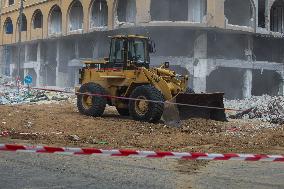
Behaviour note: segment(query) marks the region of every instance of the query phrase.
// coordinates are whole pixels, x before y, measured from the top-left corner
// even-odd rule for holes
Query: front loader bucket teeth
[[[191,118],[201,118],[210,119],[218,121],[227,121],[227,120],[224,107],[223,99],[224,93],[203,93],[199,94],[179,94],[176,98],[176,103],[181,104],[183,105],[177,105],[178,107],[180,119],[183,120]]]

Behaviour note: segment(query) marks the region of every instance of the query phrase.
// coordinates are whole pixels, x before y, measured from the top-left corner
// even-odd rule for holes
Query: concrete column
[[[279,85],[279,90],[278,95],[280,96],[284,96],[284,79],[282,78]]]
[[[243,89],[242,87],[243,94],[243,98],[249,98],[253,95],[251,94],[252,92],[252,70],[250,69],[246,69],[243,76]]]
[[[5,56],[6,58],[5,51],[5,47],[3,46],[1,47],[0,48],[0,55],[1,59],[0,66],[0,75],[3,74],[4,74],[4,70],[6,63],[6,61]]]
[[[197,33],[195,42],[194,47],[194,66],[193,70],[194,76],[193,81],[193,85],[195,92],[199,93],[202,92],[206,92],[206,87],[207,67],[207,33],[205,32],[203,33]]]
[[[224,1],[226,0],[207,0],[207,22],[208,26],[223,28],[225,28],[225,20],[224,5]]]
[[[243,86],[242,90],[243,94],[243,98],[250,98],[252,95],[252,69],[246,69],[243,76]],[[245,49],[245,55],[247,58],[247,63],[249,64],[253,64],[253,40],[252,36],[248,36],[247,41],[247,49]]]
[[[43,84],[43,78],[40,73],[40,69],[42,65],[41,64],[41,42],[39,42],[37,46],[37,67],[35,69],[36,75],[37,73],[36,86],[44,85]]]
[[[37,62],[40,62],[41,60],[41,43],[40,41],[37,45]]]
[[[28,45],[26,44],[27,45],[23,45],[22,48],[24,48],[24,62],[21,64],[23,64],[24,72],[24,77],[28,75],[29,72],[27,68],[25,68],[25,63],[28,62]]]
[[[56,86],[59,87],[67,87],[68,81],[68,73],[63,71],[62,66],[68,66],[66,65],[61,65],[64,64],[64,61],[66,58],[64,54],[64,49],[65,47],[62,41],[58,40],[56,43],[56,64],[57,62],[56,71]]]
[[[57,62],[56,69],[56,86],[60,86],[60,80],[59,71],[60,57],[60,41],[58,41],[60,40],[56,41],[56,64]]]
[[[265,7],[265,27],[269,32],[270,30],[270,1],[268,0],[266,0],[265,5],[266,9]]]
[[[281,78],[280,79],[279,89],[278,94],[280,96],[284,96],[284,73],[280,73]]]
[[[76,68],[78,67],[72,67],[73,70],[74,68],[74,81],[73,79],[75,86],[79,84],[79,72]],[[80,58],[79,51],[79,43],[77,39],[75,42],[75,55],[76,59],[79,59]]]
[[[28,45],[24,45],[23,48],[24,46],[24,62],[28,62],[29,57],[28,54]]]
[[[28,69],[25,68],[24,71],[24,77],[28,75],[29,73]]]
[[[145,23],[151,21],[150,8],[151,0],[138,0],[140,1],[136,1],[137,14],[136,15],[136,22],[139,23]]]
[[[91,58],[96,59],[99,57],[99,41],[95,41],[95,42],[93,46],[93,57]]]

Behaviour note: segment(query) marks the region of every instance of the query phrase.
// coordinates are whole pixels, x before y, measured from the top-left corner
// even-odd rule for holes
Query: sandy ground
[[[272,125],[256,121],[236,120],[231,120],[228,122],[218,122],[209,120],[197,119],[183,121],[181,128],[168,127],[162,123],[158,124],[143,123],[134,121],[126,117],[119,117],[114,107],[108,107],[103,117],[99,118],[88,117],[79,114],[75,105],[69,102],[64,102],[57,104],[28,105],[8,106],[0,106],[0,131],[10,131],[9,137],[0,137],[0,142],[8,142],[13,139],[27,140],[27,143],[66,146],[89,146],[103,148],[121,148],[153,150],[182,151],[226,152],[243,152],[258,153],[283,152],[284,144],[284,126],[280,125]]]

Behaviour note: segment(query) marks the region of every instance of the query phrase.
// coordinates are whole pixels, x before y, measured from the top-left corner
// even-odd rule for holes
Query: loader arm
[[[143,67],[144,68],[141,68],[143,73],[148,79],[151,84],[161,91],[165,98],[165,100],[171,100],[173,98],[170,87],[169,86],[167,82],[162,78],[158,76],[158,75],[151,71]]]

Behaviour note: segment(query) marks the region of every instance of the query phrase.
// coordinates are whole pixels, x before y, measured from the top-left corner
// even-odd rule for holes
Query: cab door
[[[109,63],[111,68],[118,69],[124,69],[125,65],[126,67],[127,48],[127,40],[126,40],[122,38],[115,38],[117,39],[112,39],[111,44],[110,52]]]

